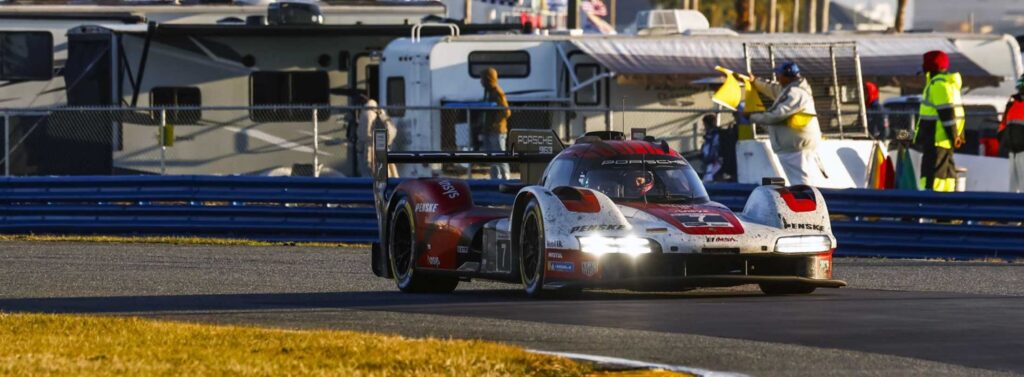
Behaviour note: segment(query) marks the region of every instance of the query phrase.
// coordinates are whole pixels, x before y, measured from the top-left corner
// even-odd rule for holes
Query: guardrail
[[[264,177],[238,176],[85,176],[81,177],[34,177],[0,178],[0,233],[171,235],[187,235],[294,241],[370,242],[376,239],[376,216],[373,210],[369,179],[355,178]],[[1024,228],[1018,224],[1024,219],[1024,195],[997,193],[947,193],[863,190],[859,189],[831,190],[822,190],[833,218],[832,225],[839,244],[837,255],[919,258],[1024,258]],[[742,208],[753,185],[717,184],[708,188],[713,199],[737,211]],[[476,203],[486,205],[510,204],[514,196],[498,192],[499,181],[470,181]]]

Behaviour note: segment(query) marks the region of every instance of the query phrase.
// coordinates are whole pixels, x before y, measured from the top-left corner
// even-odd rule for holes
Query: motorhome
[[[261,22],[268,12],[268,3],[248,2],[180,5],[176,2],[160,1],[128,1],[88,5],[76,4],[58,5],[14,4],[0,5],[0,40],[4,41],[0,46],[6,46],[0,58],[4,70],[0,72],[0,107],[13,108],[58,106],[66,104],[63,75],[64,65],[67,60],[67,30],[82,25],[115,26],[147,23],[194,25],[243,24],[247,22]],[[412,2],[392,2],[323,4],[319,5],[323,25],[398,25],[419,23],[425,17],[444,17],[446,10],[442,3],[435,1],[416,1]]]
[[[837,91],[827,81],[816,89],[819,115],[828,117],[822,124],[831,139],[867,136],[860,122],[858,89],[860,80],[870,80],[888,87],[912,86],[920,80],[920,55],[931,50],[946,50],[972,90],[1003,87],[1020,72],[1019,48],[1012,38],[965,35],[920,34],[890,35],[873,34],[775,35],[726,35],[686,29],[678,34],[611,36],[569,35],[475,36],[396,39],[384,49],[380,73],[381,97],[385,105],[443,107],[482,99],[479,74],[489,66],[498,70],[501,84],[512,106],[540,106],[547,110],[513,112],[509,127],[551,127],[567,142],[589,131],[606,130],[627,131],[635,127],[646,128],[647,134],[668,141],[674,149],[696,151],[702,142],[701,118],[718,110],[711,99],[712,90],[719,86],[721,74],[714,70],[717,65],[740,71],[752,63],[755,73],[770,75],[770,59],[766,56],[751,56],[751,46],[772,42],[782,45],[826,46],[833,43],[855,44],[859,62],[851,57],[838,68],[854,79],[841,82]],[[467,122],[458,107],[439,111],[407,111],[392,114],[408,144],[400,146],[409,150],[447,150],[459,148],[456,125]],[[828,64],[829,47],[779,50],[777,60],[793,59],[805,64],[805,75],[816,77],[833,77],[832,65]],[[867,140],[856,147],[861,166],[836,159],[836,187],[863,187],[865,163],[872,144]],[[410,166],[403,174],[428,175],[437,167]],[[1007,61],[998,67],[982,62],[996,56]],[[761,147],[756,158],[770,161],[770,150]],[[856,64],[861,70],[859,75],[853,69]],[[837,150],[848,146],[834,145]]]

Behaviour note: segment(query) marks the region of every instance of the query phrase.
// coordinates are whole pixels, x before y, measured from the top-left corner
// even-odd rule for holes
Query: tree
[[[905,25],[905,15],[907,4],[907,0],[897,0],[897,9],[894,22],[894,32],[899,33],[903,33]]]

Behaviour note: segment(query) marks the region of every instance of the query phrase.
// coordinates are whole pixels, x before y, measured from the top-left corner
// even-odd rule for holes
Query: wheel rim
[[[521,250],[523,261],[523,270],[524,282],[528,286],[532,286],[537,278],[541,254],[541,244],[539,228],[536,220],[536,216],[531,212],[525,220],[522,235],[520,241]]]
[[[406,280],[412,268],[412,255],[413,247],[411,226],[409,223],[408,216],[404,210],[396,217],[392,230],[392,240],[391,245],[395,268],[395,276],[400,281]]]

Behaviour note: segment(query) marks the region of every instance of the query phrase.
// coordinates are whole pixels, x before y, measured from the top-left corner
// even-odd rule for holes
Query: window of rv
[[[20,31],[16,32],[0,32],[0,80],[11,81],[44,81],[52,79],[53,73],[53,38],[51,33],[43,31]]]
[[[484,71],[488,68],[493,68],[497,71],[500,78],[524,78],[530,76],[530,56],[528,52],[524,51],[474,51],[469,54],[468,59],[469,75],[474,78],[479,78]]]
[[[197,124],[201,118],[201,109],[198,109],[202,104],[200,89],[196,87],[153,87],[150,92],[150,102],[152,107],[184,108],[197,107],[194,109],[175,109],[167,110],[166,115],[166,119],[169,124],[183,125],[188,124]],[[159,111],[153,111],[154,119],[159,119],[160,115]]]
[[[387,98],[386,106],[391,107],[403,107],[406,105],[405,86],[405,82],[404,77],[388,77],[386,84],[386,94]],[[387,112],[389,116],[396,117],[402,117],[406,114],[404,109],[388,109]]]
[[[576,105],[587,106],[595,106],[600,104],[601,100],[601,80],[595,80],[592,84],[584,86],[574,93],[574,100]],[[600,67],[596,64],[577,64],[574,68],[574,72],[578,81],[582,83],[592,79],[600,74]]]
[[[319,105],[329,106],[329,80],[327,72],[321,71],[292,71],[288,72],[272,71],[258,71],[250,74],[250,104],[255,107],[263,107],[250,110],[250,118],[257,122],[289,122],[312,121],[312,106]],[[317,120],[327,120],[330,116],[329,108],[318,108]]]

